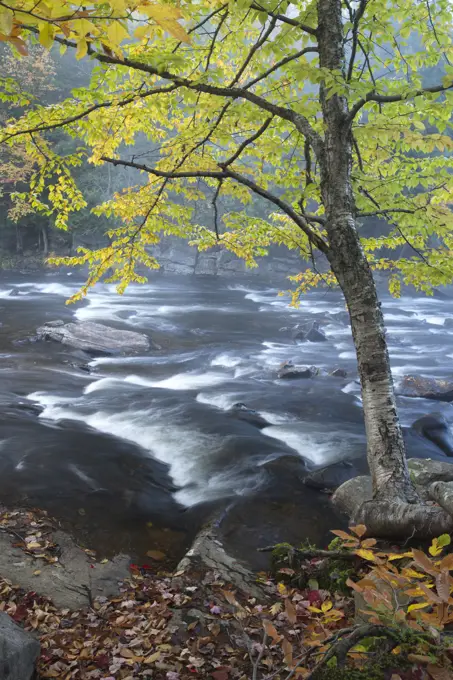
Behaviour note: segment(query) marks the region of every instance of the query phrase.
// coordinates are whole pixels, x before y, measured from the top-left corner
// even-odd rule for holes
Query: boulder
[[[363,472],[367,472],[367,466],[366,459],[359,461],[360,471],[352,461],[341,461],[315,470],[311,472],[305,477],[304,482],[308,487],[328,492],[333,492],[340,486],[347,481]]]
[[[347,371],[344,369],[340,368],[336,368],[329,374],[333,377],[343,378],[344,379],[348,377]]]
[[[294,366],[290,364],[284,364],[280,369],[277,375],[278,379],[302,379],[302,378],[306,379],[314,377],[314,374],[311,368],[304,366]]]
[[[453,457],[453,438],[448,424],[444,416],[439,413],[434,413],[418,419],[418,420],[413,423],[412,428],[417,432],[434,443],[437,446],[448,456]]]
[[[437,460],[425,459],[414,459],[412,458],[408,460],[408,465],[412,481],[417,486],[422,487],[426,487],[435,482],[453,482],[453,463],[445,462]]]
[[[343,484],[337,489],[332,498],[332,502],[336,508],[350,517],[354,515],[357,509],[365,502],[372,499],[372,486],[371,477],[367,476],[360,476],[349,480]]]
[[[21,628],[4,612],[0,612],[0,680],[30,680],[34,676],[35,668],[35,664],[40,651],[40,647],[39,643],[30,633],[25,631]]]
[[[324,342],[328,340],[324,332],[319,328],[319,324],[315,322],[306,335],[305,339],[310,342]]]
[[[318,322],[314,322],[308,331],[297,331],[295,335],[293,336],[296,341],[303,342],[307,341],[312,342],[322,342],[327,341],[327,338],[323,331],[321,330]]]
[[[408,397],[416,397],[448,402],[453,401],[453,381],[443,380],[410,375],[405,375],[396,387],[397,394]]]
[[[257,412],[253,409],[249,408],[246,404],[242,403],[235,403],[229,410],[229,414],[258,428],[261,429],[270,425],[270,423]]]
[[[92,355],[120,354],[128,352],[142,352],[149,349],[150,343],[146,335],[132,331],[121,330],[97,323],[91,322],[83,322],[79,323],[70,323],[56,326],[47,324],[37,329],[39,339],[55,341],[86,352]]]

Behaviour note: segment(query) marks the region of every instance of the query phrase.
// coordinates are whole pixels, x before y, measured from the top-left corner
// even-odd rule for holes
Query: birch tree
[[[323,254],[331,269],[328,273],[306,268],[296,279],[296,296],[321,281],[339,284],[348,307],[357,358],[375,499],[358,510],[357,518],[378,534],[439,534],[453,526],[449,515],[420,501],[409,477],[393,388],[383,319],[372,270],[388,270],[390,289],[396,295],[405,282],[429,293],[434,285],[450,283],[453,278],[451,193],[453,182],[451,170],[453,81],[452,8],[449,0],[284,0],[244,0],[212,3],[204,0],[161,6],[160,24],[139,24],[131,34],[132,3],[121,0],[129,16],[116,15],[115,38],[104,44],[104,18],[95,16],[96,2],[85,19],[95,27],[81,37],[80,25],[52,30],[51,40],[94,61],[92,85],[55,106],[31,108],[27,115],[10,122],[2,132],[3,144],[25,144],[39,166],[31,182],[30,197],[36,209],[53,213],[59,226],[66,229],[71,211],[84,206],[84,199],[71,177],[71,166],[88,161],[136,170],[138,181],[96,208],[97,213],[115,217],[122,224],[110,232],[110,246],[94,251],[82,250],[68,263],[89,266],[89,277],[78,298],[100,279],[117,281],[119,293],[132,281],[145,281],[137,266],[158,267],[149,250],[164,234],[179,235],[204,250],[218,244],[246,260],[251,267],[273,242],[298,251],[302,259],[312,263],[316,252]],[[55,156],[46,140],[56,127],[81,140],[84,147],[64,158]],[[218,216],[222,197],[233,198],[247,207],[256,195],[270,206],[266,220],[245,208]],[[361,237],[362,220],[373,215],[384,218],[391,230],[372,238]],[[211,202],[213,229],[192,223],[193,205],[200,200]],[[391,260],[381,252],[408,246],[412,256]],[[41,35],[43,26],[20,24],[21,40],[29,33]],[[146,150],[138,157],[133,147],[137,138],[148,140]],[[435,85],[427,85],[426,76],[432,69],[441,75]],[[140,1],[140,10],[157,5]],[[109,3],[117,13],[120,0]]]

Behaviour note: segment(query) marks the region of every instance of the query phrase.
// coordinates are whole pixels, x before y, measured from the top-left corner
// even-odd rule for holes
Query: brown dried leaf
[[[274,644],[280,641],[282,636],[280,635],[271,621],[267,620],[263,620],[263,627],[267,635],[272,638],[272,640]]]
[[[297,620],[297,613],[295,608],[293,604],[289,598],[285,598],[285,611],[287,616],[290,623],[295,623]]]
[[[436,578],[436,585],[437,593],[444,603],[449,601],[450,592],[451,578],[447,569],[444,569]]]
[[[283,638],[282,645],[282,649],[283,651],[285,664],[289,667],[292,667],[293,663],[293,648],[291,643],[285,638]]]
[[[366,526],[362,524],[359,525],[350,527],[350,530],[360,538],[366,533]]]
[[[427,556],[426,554],[421,551],[414,548],[412,551],[413,558],[417,565],[421,567],[425,572],[433,576],[437,576],[438,570],[433,563]]]
[[[451,671],[446,668],[443,668],[432,664],[427,665],[427,670],[433,679],[434,680],[451,680],[452,676]]]

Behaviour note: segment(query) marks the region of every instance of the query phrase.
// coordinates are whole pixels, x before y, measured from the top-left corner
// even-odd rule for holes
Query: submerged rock
[[[333,377],[343,378],[347,378],[349,376],[348,375],[346,370],[341,368],[336,368],[329,374]]]
[[[397,394],[408,397],[432,399],[433,400],[449,402],[453,400],[453,381],[436,379],[437,378],[429,378],[411,375],[405,375],[395,389]]]
[[[319,322],[314,322],[311,327],[308,331],[298,331],[294,336],[295,341],[303,342],[307,341],[310,342],[323,342],[328,340],[325,334],[320,328]]]
[[[270,423],[264,418],[255,410],[248,407],[243,403],[235,403],[229,410],[229,414],[258,428],[261,429],[270,425]]]
[[[0,612],[0,680],[30,680],[34,676],[35,668],[35,664],[40,651],[40,644],[32,635],[21,628],[4,612]]]
[[[55,321],[36,329],[39,339],[56,341],[74,348],[83,350],[91,354],[96,355],[146,351],[151,345],[146,335],[132,331],[121,330],[97,323],[91,322],[72,323],[55,325]]]

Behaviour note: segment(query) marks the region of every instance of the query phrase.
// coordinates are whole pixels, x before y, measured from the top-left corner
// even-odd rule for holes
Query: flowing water
[[[82,304],[66,306],[65,301],[78,287],[77,274],[53,276],[4,276],[0,283],[1,336],[0,443],[0,501],[45,507],[65,522],[76,524],[89,544],[107,553],[123,548],[140,557],[148,547],[167,542],[166,549],[179,551],[216,503],[229,508],[234,501],[258,493],[265,481],[265,464],[283,455],[302,456],[309,468],[364,454],[365,441],[353,346],[349,327],[341,320],[345,307],[338,292],[312,292],[303,298],[299,309],[288,308],[288,299],[255,279],[177,278],[155,275],[147,285],[130,287],[124,296],[117,296],[112,287],[99,285]],[[452,301],[408,296],[399,300],[383,297],[394,378],[410,373],[453,379],[453,329],[443,324],[452,315]],[[141,356],[90,357],[57,343],[26,341],[43,322],[56,319],[93,321],[148,334],[160,347]],[[348,371],[347,380],[321,376],[312,380],[284,381],[275,379],[279,364],[288,360],[329,371],[340,366]],[[452,405],[419,399],[398,399],[404,426],[430,411],[442,411],[449,420],[453,415]],[[319,319],[328,338],[327,343],[295,343],[293,328]],[[237,418],[229,409],[239,401],[258,411],[270,424],[261,430]]]

